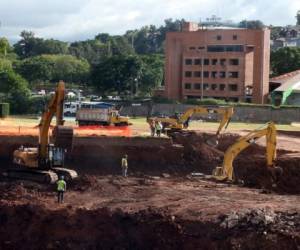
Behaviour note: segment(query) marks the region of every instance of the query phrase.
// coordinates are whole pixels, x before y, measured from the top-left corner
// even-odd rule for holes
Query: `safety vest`
[[[156,130],[161,130],[162,128],[162,127],[161,123],[157,123],[155,126]]]
[[[58,181],[57,182],[57,191],[65,191],[66,189],[66,182],[64,180],[60,180]]]
[[[121,164],[123,168],[127,168],[128,167],[128,163],[126,158],[122,158],[122,160]]]

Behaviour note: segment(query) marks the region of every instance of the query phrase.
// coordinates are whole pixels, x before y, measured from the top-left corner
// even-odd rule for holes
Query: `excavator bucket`
[[[216,147],[218,144],[218,137],[217,136],[213,136],[208,139],[206,141],[207,144],[212,147]]]
[[[223,173],[223,168],[221,167],[217,167],[213,170],[212,175],[213,179],[219,181],[226,181],[228,179],[227,176],[226,177]]]
[[[57,147],[65,149],[69,151],[72,149],[73,139],[73,129],[72,127],[62,126],[55,126],[52,133],[54,146]]]

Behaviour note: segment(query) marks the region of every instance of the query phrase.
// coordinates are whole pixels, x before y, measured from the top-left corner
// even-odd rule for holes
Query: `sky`
[[[295,17],[297,10],[300,10],[300,0],[185,0],[72,0],[0,0],[0,37],[6,37],[13,43],[20,39],[19,34],[24,30],[29,30],[34,32],[37,37],[52,38],[67,41],[74,41],[91,39],[99,33],[124,34],[127,30],[140,28],[143,26],[153,24],[158,25],[162,25],[167,18],[179,19],[184,18],[185,20],[198,22],[214,15],[216,15],[224,20],[231,20],[235,23],[245,19],[250,20],[258,19],[262,21],[266,24],[279,25],[295,24],[296,20]]]

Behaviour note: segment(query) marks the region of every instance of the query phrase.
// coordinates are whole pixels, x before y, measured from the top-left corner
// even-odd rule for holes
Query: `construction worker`
[[[156,134],[159,138],[161,135],[162,125],[160,121],[156,121],[155,124],[155,128]]]
[[[59,180],[57,182],[57,193],[58,203],[63,203],[64,197],[64,193],[66,190],[66,183],[64,179],[64,176],[61,176]]]
[[[152,121],[148,124],[150,124],[150,128],[151,136],[154,137],[155,133],[155,121],[154,120],[150,120]]]
[[[128,163],[128,159],[127,161],[128,157],[127,154],[125,154],[122,159],[121,161],[122,175],[123,177],[127,177]]]

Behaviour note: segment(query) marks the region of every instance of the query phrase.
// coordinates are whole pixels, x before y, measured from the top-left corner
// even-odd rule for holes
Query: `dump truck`
[[[114,105],[112,104],[101,102],[83,102],[81,106],[82,107],[78,109],[76,113],[76,120],[79,126],[96,125],[108,126],[112,125],[119,126],[126,126],[131,125],[131,124],[128,117],[122,116],[119,114],[120,110],[116,109]]]

